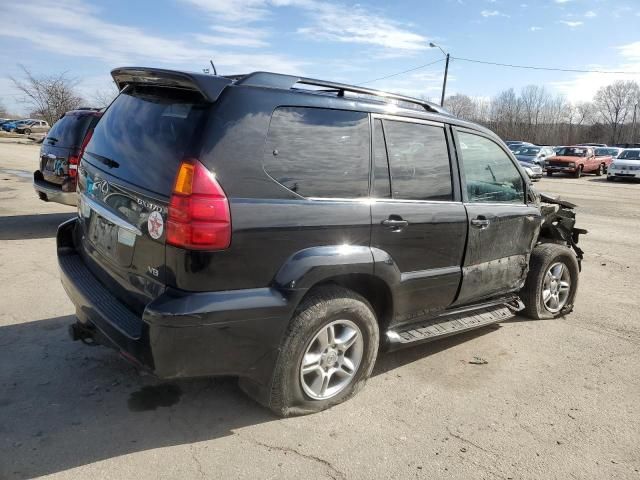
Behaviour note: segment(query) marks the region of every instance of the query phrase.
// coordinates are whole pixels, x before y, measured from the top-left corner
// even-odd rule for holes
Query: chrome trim
[[[87,196],[86,194],[82,193],[79,198],[80,202],[85,204],[98,215],[121,228],[135,234],[135,235],[142,236],[142,232],[135,226],[116,215],[108,209]]]
[[[388,114],[371,113],[371,117],[373,120],[378,119],[385,119],[395,121],[399,121],[408,123],[412,123],[428,125],[445,129],[446,122],[441,122],[419,119],[418,118]]]
[[[400,283],[403,283],[407,281],[423,279],[436,277],[440,276],[457,274],[461,274],[461,267],[457,266],[453,266],[449,267],[445,267],[423,270],[401,273]]]
[[[47,198],[47,201],[76,207],[77,203],[77,195],[75,191],[69,192],[65,192],[58,188],[46,185],[40,182],[34,180],[33,187],[36,192],[44,194]]]

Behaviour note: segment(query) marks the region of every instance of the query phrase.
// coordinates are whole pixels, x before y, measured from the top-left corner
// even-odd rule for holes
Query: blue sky
[[[39,73],[66,71],[81,80],[80,89],[88,98],[95,90],[108,88],[110,69],[128,64],[194,70],[206,68],[211,57],[222,74],[240,73],[259,69],[291,73],[353,83],[360,83],[442,58],[442,52],[427,45],[433,41],[455,56],[505,63],[640,72],[640,0],[435,0],[384,2],[379,0],[356,3],[346,1],[294,0],[14,0],[1,2],[0,11],[0,101],[17,112],[24,109],[7,76],[18,74],[18,62]],[[448,92],[488,97],[506,88],[539,83],[576,101],[589,99],[598,87],[620,78],[640,80],[640,75],[603,75],[529,71],[452,61]],[[416,96],[439,98],[444,64],[439,63],[423,69],[366,85]]]

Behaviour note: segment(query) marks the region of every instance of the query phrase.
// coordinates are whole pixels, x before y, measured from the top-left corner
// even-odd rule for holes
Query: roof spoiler
[[[149,85],[167,87],[197,91],[209,102],[215,102],[226,86],[232,83],[232,80],[224,77],[208,75],[196,73],[190,73],[161,69],[141,67],[122,67],[111,70],[111,75],[119,90],[121,90],[128,85]]]

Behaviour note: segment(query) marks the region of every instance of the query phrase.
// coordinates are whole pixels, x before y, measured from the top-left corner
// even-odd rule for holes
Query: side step
[[[439,317],[407,326],[403,329],[397,330],[388,330],[386,336],[392,349],[414,343],[428,341],[467,331],[510,319],[515,315],[514,311],[520,308],[501,304]]]

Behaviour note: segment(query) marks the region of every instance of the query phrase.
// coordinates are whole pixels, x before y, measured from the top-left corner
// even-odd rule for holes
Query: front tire
[[[576,170],[573,175],[575,179],[576,178],[580,178],[581,177],[583,172],[583,168],[582,166],[578,166],[576,169]]]
[[[535,247],[531,255],[529,272],[524,286],[520,293],[521,298],[525,305],[524,314],[533,319],[546,319],[555,318],[570,313],[573,308],[573,304],[578,286],[579,268],[577,260],[572,250],[565,246],[556,244],[542,244]]]
[[[29,128],[25,129],[23,133],[26,135],[30,135],[32,133],[31,130],[32,129],[27,129]]]
[[[550,177],[553,175],[553,172],[549,171],[547,171],[546,174],[549,178]]]
[[[267,406],[278,416],[284,417],[314,413],[327,409],[350,398],[363,388],[372,370],[377,356],[379,341],[379,328],[373,309],[367,300],[353,291],[337,286],[325,286],[311,292],[298,309],[286,332],[275,369]]]

